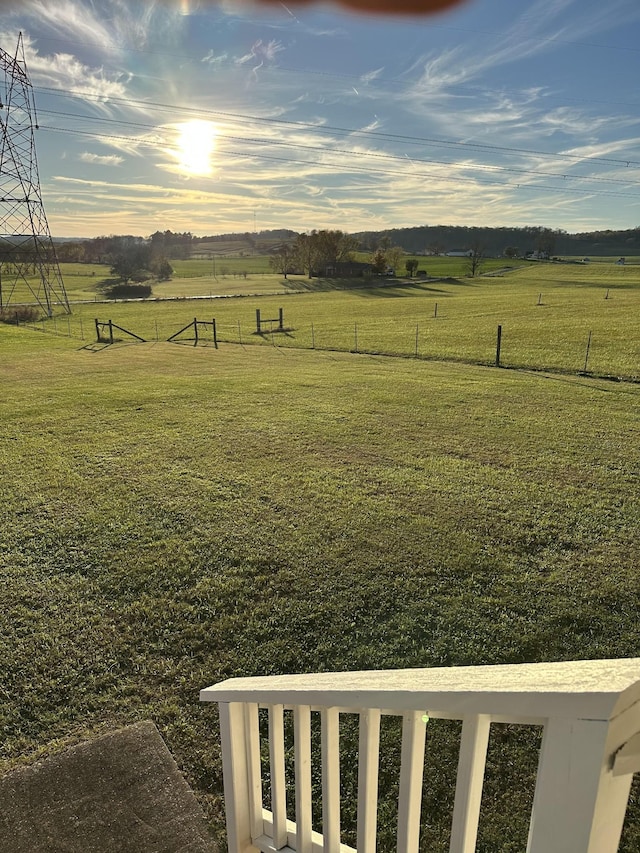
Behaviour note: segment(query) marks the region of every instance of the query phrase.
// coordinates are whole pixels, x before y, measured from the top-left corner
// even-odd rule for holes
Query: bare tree
[[[357,239],[339,230],[324,230],[322,231],[313,231],[308,234],[300,234],[293,245],[293,249],[296,265],[308,272],[309,277],[323,269],[351,260],[352,254],[358,247]]]
[[[283,243],[273,255],[269,259],[270,265],[274,272],[282,274],[286,280],[289,273],[293,271],[294,263],[294,252],[290,245]]]
[[[388,267],[394,270],[394,274],[400,267],[401,261],[405,254],[404,250],[398,246],[392,246],[385,251],[386,258]]]
[[[387,267],[387,260],[384,251],[379,247],[371,257],[372,271],[376,274],[382,275],[385,271]]]
[[[536,242],[536,250],[540,255],[548,258],[552,257],[555,251],[556,239],[556,233],[552,230],[548,228],[540,229]]]
[[[480,273],[483,263],[485,255],[485,247],[478,241],[474,241],[470,249],[467,262],[467,274],[471,277],[476,277]]]
[[[310,279],[313,275],[313,271],[317,261],[317,250],[316,231],[313,231],[309,234],[299,234],[293,246],[293,250],[294,258],[293,262],[295,266],[306,272]]]

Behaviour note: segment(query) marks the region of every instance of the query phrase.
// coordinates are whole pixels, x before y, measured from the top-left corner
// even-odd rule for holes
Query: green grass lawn
[[[502,275],[389,284],[383,280],[372,286],[362,286],[362,282],[313,280],[296,277],[286,280],[276,275],[220,280],[220,292],[243,299],[204,298],[191,301],[183,297],[203,295],[203,280],[179,280],[156,286],[158,295],[182,297],[176,301],[157,301],[74,305],[73,317],[48,321],[44,328],[69,331],[79,339],[90,340],[93,319],[111,320],[148,340],[165,340],[195,318],[210,321],[215,317],[220,345],[234,344],[367,352],[484,364],[495,363],[497,327],[502,326],[502,366],[576,373],[585,370],[595,375],[638,379],[640,375],[640,339],[636,331],[640,307],[640,266],[540,264],[530,264]],[[282,306],[286,332],[271,334],[271,323],[265,323],[263,336],[256,335],[256,308],[266,321],[277,318]]]
[[[242,275],[209,276],[179,277],[175,276],[169,281],[153,283],[153,297],[158,299],[195,297],[265,295],[289,292],[286,284],[278,275],[251,273],[246,276]]]
[[[7,769],[88,734],[149,716],[154,719],[209,815],[216,833],[222,834],[220,758],[214,708],[198,704],[198,689],[228,676],[272,673],[637,656],[638,648],[640,532],[637,498],[640,461],[637,420],[640,386],[578,377],[498,370],[479,366],[275,347],[198,347],[161,343],[82,347],[79,340],[0,325],[2,441],[0,445],[0,596],[3,618],[0,646],[0,767]],[[494,815],[482,823],[479,851],[523,850],[536,735],[523,739],[507,728],[493,736],[485,798]],[[446,851],[447,780],[455,770],[455,725],[430,722],[428,761],[444,755],[442,765],[430,765],[423,850]],[[636,851],[640,841],[640,814],[636,788],[622,850]],[[374,295],[345,295],[345,312],[373,303]],[[136,306],[147,325],[168,302]],[[287,301],[285,316],[303,306],[311,294]],[[379,849],[394,849],[389,826]],[[587,286],[584,304],[601,294]]]
[[[173,258],[170,262],[174,270],[174,278],[184,278],[205,277],[213,280],[230,278],[267,273],[271,273],[268,255],[249,255],[245,257],[228,256],[216,254],[214,258],[197,258],[182,260]]]

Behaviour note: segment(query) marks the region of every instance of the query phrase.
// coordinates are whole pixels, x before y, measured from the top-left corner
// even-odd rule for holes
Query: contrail
[[[296,23],[300,23],[299,19],[292,12],[285,4],[285,3],[280,0],[280,4],[285,11],[293,18]]]

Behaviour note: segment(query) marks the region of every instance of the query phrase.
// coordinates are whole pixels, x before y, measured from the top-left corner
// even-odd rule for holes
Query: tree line
[[[399,259],[393,249],[414,255],[439,255],[451,251],[472,251],[475,246],[482,246],[483,254],[491,256],[522,257],[534,252],[549,256],[559,255],[640,255],[640,227],[623,230],[604,230],[571,234],[561,229],[552,229],[541,226],[483,228],[439,225],[435,226],[423,225],[414,227],[348,234],[335,230],[317,231],[303,234],[287,229],[274,229],[252,234],[245,232],[195,238],[190,232],[157,231],[146,238],[130,235],[101,236],[84,240],[55,242],[58,259],[63,262],[111,263],[113,257],[122,252],[123,246],[150,245],[152,258],[186,259],[203,244],[240,241],[253,252],[263,253],[270,247],[277,246],[274,256],[285,253],[278,261],[280,274],[296,268],[305,273],[322,266],[343,262],[350,252],[358,251],[370,253],[373,265],[382,264],[380,257],[375,261],[376,252],[381,249],[388,267],[397,267]]]
[[[359,241],[354,237],[339,230],[314,230],[307,234],[298,234],[291,242],[284,242],[274,248],[270,258],[271,269],[287,278],[288,274],[305,274],[309,277],[325,275],[329,269],[335,271],[339,265],[351,262],[355,251],[359,249]]]
[[[549,256],[558,255],[586,256],[591,255],[640,255],[640,227],[618,230],[607,229],[590,232],[570,233],[562,229],[554,229],[542,226],[508,227],[472,227],[439,225],[433,226],[423,225],[380,232],[360,232],[353,235],[359,240],[363,249],[374,250],[384,236],[410,254],[440,255],[450,251],[465,251],[473,249],[473,245],[482,245],[485,254],[491,256],[523,257],[534,252]]]

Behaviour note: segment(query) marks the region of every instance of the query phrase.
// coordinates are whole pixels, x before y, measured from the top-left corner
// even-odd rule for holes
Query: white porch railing
[[[426,719],[435,718],[463,720],[450,841],[450,853],[475,852],[487,748],[492,722],[544,726],[526,853],[614,853],[618,849],[633,773],[640,770],[640,659],[334,673],[232,679],[200,691],[201,701],[219,702],[229,852],[280,851],[347,853],[353,849],[340,842],[339,714],[359,714],[357,821],[357,851],[373,853],[376,849],[380,715],[402,715],[402,739],[398,807],[397,850],[401,853],[417,853],[419,842]],[[321,716],[322,834],[312,831],[311,720],[312,711]],[[284,724],[284,709],[293,711],[295,767],[295,822],[287,819]],[[264,809],[258,709],[267,708],[271,810]]]

